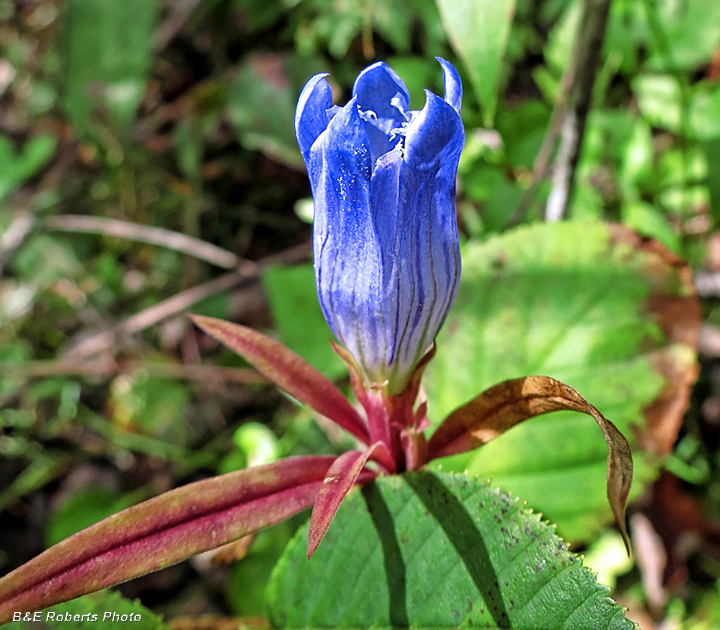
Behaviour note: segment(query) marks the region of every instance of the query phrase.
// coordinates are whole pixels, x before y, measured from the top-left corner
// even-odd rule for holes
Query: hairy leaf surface
[[[461,475],[425,472],[382,478],[347,496],[323,542],[309,563],[306,559],[307,526],[299,531],[276,568],[268,590],[270,620],[277,628],[383,628],[397,627],[432,628],[470,626],[500,628],[628,629],[635,627],[609,597],[609,589],[597,583],[593,575],[540,518],[509,497],[478,480]]]

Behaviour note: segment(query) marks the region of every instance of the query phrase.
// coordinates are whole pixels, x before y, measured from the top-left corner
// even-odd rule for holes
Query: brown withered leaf
[[[592,416],[602,431],[608,446],[607,475],[607,492],[610,505],[629,553],[630,549],[624,514],[632,479],[633,466],[632,455],[628,442],[619,430],[575,390],[567,385],[550,377],[540,376],[531,376],[503,382],[487,390],[449,415],[440,425],[429,442],[429,459],[461,453],[475,448],[492,440],[519,423],[531,418],[554,411],[567,410],[581,412]]]
[[[643,461],[643,474],[635,483],[629,497],[638,496],[658,471],[659,458],[672,451],[697,373],[696,348],[701,315],[690,266],[664,247],[620,225],[568,223],[559,225],[537,225],[519,229],[466,248],[463,263],[463,276],[456,303],[438,340],[438,354],[429,367],[426,381],[431,417],[444,418],[460,404],[500,381],[541,373],[572,385],[611,419],[631,443],[636,462]],[[580,429],[583,439],[565,431],[566,414],[556,414],[520,428],[467,456],[452,457],[443,467],[489,477],[502,488],[513,491],[558,524],[563,536],[575,543],[586,540],[604,524],[610,512],[602,500],[606,489],[590,466],[603,466],[605,458],[589,426]]]
[[[608,225],[613,248],[628,246],[632,252],[641,252],[642,256],[635,256],[636,260],[643,260],[638,269],[652,288],[645,305],[645,313],[657,323],[664,336],[664,344],[660,349],[648,348],[647,356],[654,370],[665,378],[665,386],[655,401],[644,409],[645,425],[638,433],[638,441],[641,447],[662,456],[670,453],[677,438],[693,385],[698,375],[699,368],[696,358],[699,331],[702,320],[701,308],[694,285],[692,269],[685,261],[656,241],[642,237],[637,233],[621,225]]]

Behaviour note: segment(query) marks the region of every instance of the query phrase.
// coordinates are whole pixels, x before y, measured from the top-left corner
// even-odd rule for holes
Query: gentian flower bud
[[[344,107],[332,106],[331,89],[322,74],[310,78],[299,98],[295,120],[296,135],[311,181],[314,204],[313,249],[317,291],[325,318],[339,341],[355,358],[367,386],[382,387],[391,396],[403,392],[417,363],[432,343],[455,298],[461,270],[455,207],[455,180],[465,134],[459,114],[463,89],[458,73],[449,62],[438,58],[444,73],[444,99],[426,90],[426,103],[421,111],[409,111],[409,92],[400,77],[382,61],[363,69],[354,85],[352,98]]]

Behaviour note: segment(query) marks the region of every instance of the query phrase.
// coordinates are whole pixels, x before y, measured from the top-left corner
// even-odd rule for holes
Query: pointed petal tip
[[[454,163],[456,168],[464,143],[464,129],[462,121],[459,115],[452,105],[429,90],[425,89],[426,101],[424,107],[417,114],[409,125],[406,132],[405,163],[426,163],[440,160]]]
[[[316,143],[309,150],[306,162],[312,185],[320,172],[328,173],[327,163],[336,165],[341,157],[348,162],[345,167],[350,173],[363,173],[369,179],[372,170],[370,144],[364,121],[361,117],[357,97],[353,97],[344,106],[340,108],[329,122],[323,135],[323,140]]]
[[[325,79],[330,73],[319,73],[309,79],[301,91],[296,108],[294,120],[296,136],[300,150],[306,162],[311,147],[328,125],[327,111],[332,107],[332,90],[329,84]]]
[[[324,97],[324,94],[330,87],[329,83],[325,80],[325,77],[329,76],[329,73],[318,73],[310,78],[303,87],[300,94],[296,108],[296,125],[298,120],[297,116],[307,104],[309,100],[315,98],[319,95]]]
[[[353,97],[357,97],[360,107],[365,111],[370,110],[374,112],[379,120],[393,121],[398,124],[404,121],[407,117],[409,105],[409,92],[402,78],[388,65],[381,61],[375,63],[361,71],[354,83],[352,93]]]
[[[444,100],[448,103],[459,113],[461,108],[462,100],[462,83],[459,74],[453,65],[442,57],[435,57],[442,67],[444,80]]]
[[[397,72],[383,61],[378,61],[363,69],[358,75],[353,86],[352,96],[356,96],[361,88],[363,87],[366,81],[371,80],[372,75],[376,76],[375,81],[378,81],[378,71],[382,71],[397,87],[409,102],[409,93],[404,82]]]

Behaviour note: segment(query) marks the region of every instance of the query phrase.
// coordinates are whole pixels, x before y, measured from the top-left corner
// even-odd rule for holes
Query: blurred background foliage
[[[564,117],[577,103],[574,87],[587,69],[574,67],[582,42],[585,0],[0,0],[0,572],[5,573],[56,541],[112,512],[194,479],[292,455],[341,452],[349,439],[282,397],[239,359],[192,329],[185,313],[194,311],[270,330],[332,378],[344,379],[316,301],[309,261],[312,207],[309,186],[293,132],[294,103],[306,79],[327,70],[338,103],[346,102],[359,69],[382,58],[407,81],[413,109],[422,108],[424,88],[443,93],[437,55],[453,61],[464,79],[466,140],[458,181],[458,214],[464,249],[464,283],[427,383],[431,417],[436,421],[480,390],[504,378],[540,372],[566,380],[617,422],[635,444],[639,470],[630,519],[636,554],[627,561],[604,504],[604,444],[594,425],[560,413],[520,428],[479,454],[444,466],[494,479],[553,520],[644,628],[711,628],[720,625],[720,79],[720,3],[709,0],[614,0],[609,6],[597,71],[587,97],[590,109],[564,225],[542,223],[558,180]],[[249,539],[123,586],[122,591],[174,619],[204,614],[262,616],[264,583],[301,517]]]

